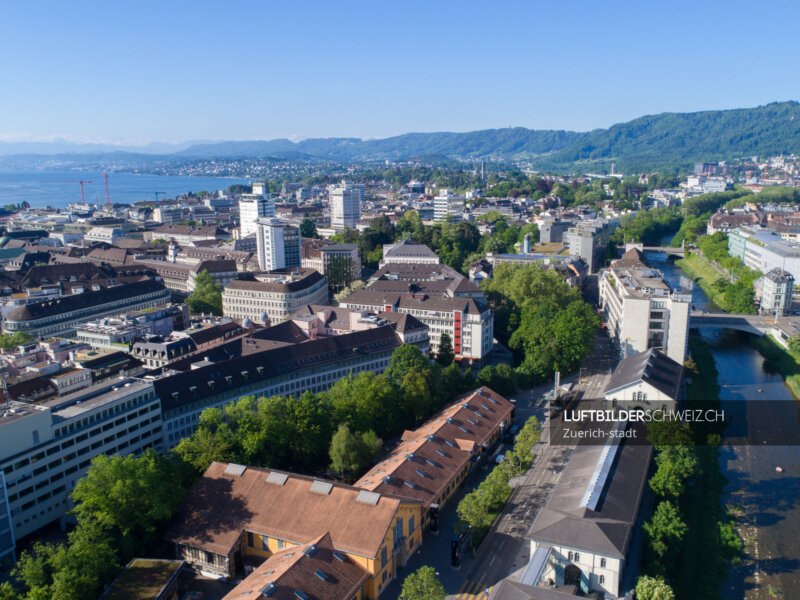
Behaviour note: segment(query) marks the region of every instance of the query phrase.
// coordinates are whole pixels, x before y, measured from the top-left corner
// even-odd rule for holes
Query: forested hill
[[[137,154],[132,156],[140,161],[190,161],[195,159],[279,157],[293,159],[311,158],[338,161],[356,161],[438,156],[449,158],[502,160],[527,159],[539,170],[573,172],[609,172],[612,163],[616,163],[617,171],[627,173],[690,167],[694,162],[724,160],[755,155],[764,156],[786,153],[800,153],[800,102],[788,101],[753,108],[687,113],[665,113],[642,117],[604,129],[583,133],[559,130],[532,130],[520,127],[457,133],[411,133],[383,139],[333,138],[307,139],[296,143],[286,139],[263,141],[230,141],[195,144],[171,153],[159,147],[161,154]],[[17,147],[0,141],[0,155],[10,154]],[[109,151],[104,158],[126,159],[122,153]],[[84,155],[87,151],[76,145],[69,157]],[[53,146],[53,154],[65,151],[62,144]],[[36,154],[45,154],[47,149],[37,144]]]
[[[540,155],[562,149],[582,138],[587,134],[564,131],[534,130],[515,128],[486,130],[462,133],[410,133],[384,139],[366,140],[355,138],[324,138],[308,139],[295,143],[285,139],[281,140],[213,143],[193,146],[177,153],[182,156],[203,158],[248,157],[263,157],[279,155],[289,152],[337,160],[359,160],[379,158],[404,158],[416,156],[437,155],[452,157],[468,157],[507,158],[520,155]]]
[[[764,156],[785,153],[800,152],[800,103],[791,101],[771,104],[755,108],[687,113],[666,113],[643,117],[605,129],[592,132],[540,162],[542,166],[573,168],[607,167],[614,161],[621,170],[642,170],[675,166],[685,166],[693,162],[723,160],[754,155]]]
[[[621,172],[688,166],[695,162],[728,159],[748,156],[800,152],[800,102],[789,101],[754,108],[687,113],[666,113],[641,117],[631,121],[586,133],[515,128],[486,130],[463,133],[411,133],[384,139],[362,140],[355,138],[308,139],[295,144],[287,140],[251,142],[226,142],[193,146],[180,152],[185,157],[271,156],[289,152],[337,160],[353,160],[391,158],[395,159],[436,154],[456,158],[483,158],[506,159],[528,157],[538,168],[574,171],[608,170],[613,161]]]

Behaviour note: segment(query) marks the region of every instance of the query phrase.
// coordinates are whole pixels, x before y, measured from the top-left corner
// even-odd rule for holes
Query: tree
[[[424,373],[430,365],[428,359],[417,346],[409,344],[403,344],[393,351],[388,368],[385,371],[386,376],[390,383],[399,386],[408,372],[413,369],[420,373]]]
[[[26,332],[20,331],[13,334],[0,334],[0,348],[7,350],[17,346],[29,343],[33,341],[34,337]]]
[[[437,355],[437,361],[441,366],[446,367],[453,363],[454,357],[454,352],[451,337],[447,332],[443,332],[440,337],[439,351]]]
[[[310,219],[306,218],[302,222],[300,226],[300,233],[302,237],[309,238],[319,238],[314,221]]]
[[[655,461],[657,465],[657,470],[649,482],[651,487],[659,496],[676,499],[684,493],[686,481],[697,472],[698,461],[691,447],[685,446],[667,446],[657,453]]]
[[[186,304],[191,313],[211,313],[217,315],[222,315],[222,286],[216,283],[210,274],[204,270],[194,278],[194,290],[186,300]]]
[[[378,375],[370,372],[362,372],[355,376],[349,376],[337,381],[325,394],[333,410],[334,420],[338,423],[348,423],[357,433],[371,430],[376,431],[381,435],[394,435],[404,428],[396,409],[397,404],[395,391],[382,373]]]
[[[184,494],[177,465],[168,458],[150,449],[140,456],[115,456],[99,455],[93,459],[85,477],[78,481],[73,492],[74,507],[72,511],[80,522],[95,522],[110,531],[118,541],[124,561],[145,550],[149,544],[158,539],[159,527],[168,521],[182,501]]]
[[[637,600],[675,600],[675,594],[671,587],[660,577],[655,577],[643,575],[638,578],[635,589]]]
[[[329,453],[331,460],[331,469],[341,475],[348,473],[357,472],[369,465],[372,459],[381,448],[381,442],[372,430],[362,433],[353,433],[347,424],[343,423],[338,428],[331,441]]]
[[[687,530],[687,526],[682,519],[678,507],[668,500],[659,503],[651,519],[643,525],[648,540],[650,549],[655,555],[665,571],[669,571],[673,561],[680,549],[680,543]]]
[[[365,288],[365,283],[360,280],[353,281],[341,291],[335,294],[334,295],[334,301],[339,304],[349,297],[352,294],[357,291]]]
[[[423,566],[415,572],[408,575],[404,580],[399,598],[401,600],[444,600],[446,593],[445,588],[437,578],[434,568],[430,566]]]

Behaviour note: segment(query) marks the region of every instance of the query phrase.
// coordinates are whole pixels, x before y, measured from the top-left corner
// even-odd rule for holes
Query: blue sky
[[[428,2],[314,2],[219,1],[45,2],[6,0],[0,12],[0,141],[46,140],[56,137],[83,141],[126,142],[327,137],[384,137],[411,131],[459,131],[512,126],[548,129],[588,130],[658,112],[734,108],[800,98],[799,47],[795,42],[800,2],[745,3],[736,0],[693,2],[628,1]]]

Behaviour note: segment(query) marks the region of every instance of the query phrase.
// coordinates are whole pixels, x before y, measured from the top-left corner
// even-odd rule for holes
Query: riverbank
[[[800,399],[800,353],[793,352],[784,348],[779,344],[770,336],[762,336],[764,337],[752,338],[751,343],[765,359],[765,365],[782,376],[786,384],[796,399]]]
[[[681,511],[685,518],[687,531],[681,545],[680,557],[675,569],[675,590],[677,598],[694,598],[706,600],[721,598],[722,588],[728,574],[730,564],[738,564],[741,555],[742,543],[734,528],[728,507],[723,503],[724,491],[727,480],[722,472],[720,462],[720,443],[725,424],[703,423],[692,423],[692,429],[699,469],[699,473],[680,501]],[[686,372],[690,379],[686,389],[688,408],[701,403],[706,408],[720,405],[720,386],[718,382],[718,374],[711,349],[698,335],[689,338],[690,355],[695,367]]]
[[[676,266],[680,267],[706,294],[712,302],[721,308],[724,312],[732,312],[730,304],[725,297],[724,291],[721,291],[713,285],[724,278],[712,267],[708,261],[699,254],[695,253],[690,253],[684,258],[675,261]]]

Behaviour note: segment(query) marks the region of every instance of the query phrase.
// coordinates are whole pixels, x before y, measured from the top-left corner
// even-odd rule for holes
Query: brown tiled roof
[[[645,254],[637,248],[633,247],[625,252],[620,259],[612,263],[612,267],[616,268],[637,267],[647,267],[648,265]]]
[[[224,555],[228,555],[244,530],[306,545],[329,531],[335,549],[368,557],[377,555],[401,501],[397,498],[381,495],[375,504],[359,501],[362,491],[352,486],[330,482],[330,489],[325,493],[311,492],[311,487],[317,480],[311,477],[251,467],[247,467],[241,475],[226,474],[227,464],[214,462],[207,470],[189,494],[178,516],[166,536],[167,540]]]
[[[373,274],[372,279],[379,279],[394,278],[396,279],[418,281],[430,281],[438,279],[463,279],[464,277],[456,270],[444,264],[391,263],[391,261]]]
[[[367,490],[413,498],[431,504],[472,458],[476,449],[480,449],[489,439],[500,423],[509,416],[513,409],[513,404],[489,388],[485,386],[460,397],[416,430],[404,432],[402,443],[385,459],[375,466],[353,485]]]
[[[438,310],[443,312],[462,311],[468,314],[484,314],[489,308],[471,298],[440,296],[429,296],[423,292],[416,297],[412,297],[411,293],[384,293],[367,289],[356,291],[341,303],[345,306],[353,305],[376,306],[379,310],[388,305],[399,308],[406,309]]]
[[[262,590],[269,590],[269,598],[276,600],[297,600],[295,593],[298,589],[308,597],[317,600],[349,600],[355,596],[369,577],[369,573],[346,555],[335,551],[330,533],[326,533],[310,543],[285,549],[272,555],[223,598],[223,600],[263,600]]]

